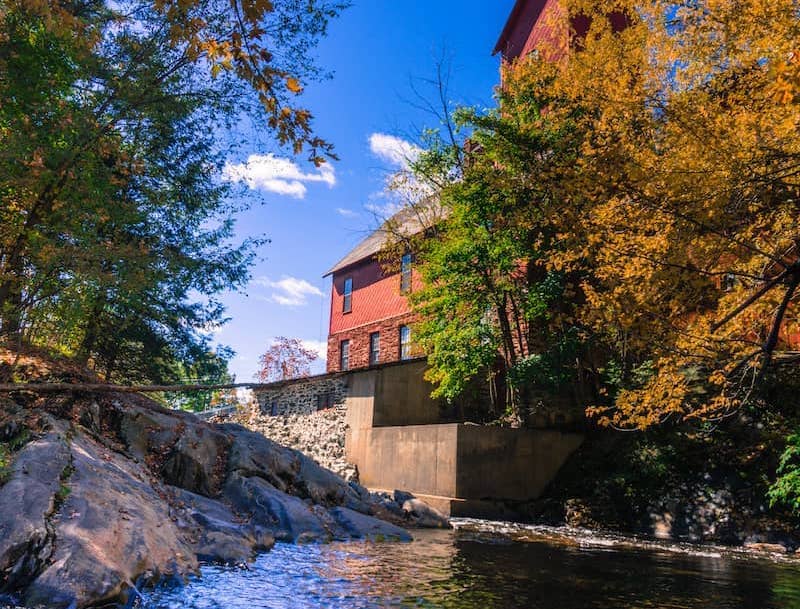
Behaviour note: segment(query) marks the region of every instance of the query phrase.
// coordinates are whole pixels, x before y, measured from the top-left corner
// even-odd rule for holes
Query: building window
[[[412,257],[411,253],[407,253],[402,256],[401,263],[401,283],[400,287],[401,293],[407,293],[411,291],[412,281]]]
[[[350,340],[343,340],[340,344],[340,370],[344,371],[349,370],[349,362]]]
[[[411,355],[410,327],[404,325],[399,328],[399,337],[400,359],[405,360],[410,359]]]
[[[347,313],[351,312],[352,308],[352,278],[348,278],[344,280],[343,299],[343,312]]]
[[[380,359],[380,332],[375,332],[370,334],[370,352],[369,361],[370,365],[375,365],[379,363]]]

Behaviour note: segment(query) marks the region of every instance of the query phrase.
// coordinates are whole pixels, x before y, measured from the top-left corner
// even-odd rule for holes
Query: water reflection
[[[511,541],[512,536],[488,524],[455,532],[435,531],[418,533],[412,544],[342,544],[297,546],[280,544],[260,558],[248,569],[205,567],[202,578],[186,586],[161,589],[149,594],[145,606],[151,609],[241,609],[262,608],[276,609],[416,607],[450,609],[522,608],[527,609],[645,608],[672,609],[800,609],[800,566],[693,552],[689,549],[665,546],[645,549],[559,535],[539,529],[528,531],[525,542]]]

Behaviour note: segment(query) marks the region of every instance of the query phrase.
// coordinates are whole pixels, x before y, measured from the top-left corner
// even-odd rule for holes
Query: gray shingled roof
[[[326,277],[377,254],[395,237],[399,235],[414,235],[436,223],[440,218],[442,209],[437,205],[429,203],[405,206],[381,224],[381,226],[364,239],[322,276]]]

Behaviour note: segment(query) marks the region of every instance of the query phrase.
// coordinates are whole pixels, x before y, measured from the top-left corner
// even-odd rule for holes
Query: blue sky
[[[257,133],[244,134],[246,142],[228,164],[227,175],[245,185],[252,208],[238,217],[237,236],[266,236],[272,242],[262,247],[247,292],[223,295],[231,321],[215,334],[214,341],[232,347],[238,353],[230,366],[240,382],[252,380],[259,358],[275,336],[295,337],[322,349],[327,337],[330,282],[321,276],[376,225],[375,209],[385,203],[380,195],[386,177],[396,166],[397,156],[423,127],[436,127],[436,119],[408,103],[413,96],[411,82],[433,77],[439,57],[448,56],[451,68],[450,97],[454,103],[490,108],[499,76],[499,59],[490,54],[515,0],[404,0],[357,0],[331,27],[317,54],[320,65],[334,74],[331,79],[307,87],[301,102],[314,113],[316,132],[333,143],[341,160],[321,171],[275,147]]]

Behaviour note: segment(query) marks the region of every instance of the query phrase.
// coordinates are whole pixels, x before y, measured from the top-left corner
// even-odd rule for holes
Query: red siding
[[[371,257],[347,269],[334,273],[332,286],[327,368],[329,372],[338,371],[340,363],[339,345],[342,340],[350,340],[350,369],[369,366],[369,334],[376,331],[381,331],[381,363],[399,360],[399,326],[411,324],[413,317],[406,295],[400,293],[400,273],[385,275],[377,261]],[[353,278],[351,312],[343,313],[343,295],[344,283],[347,278]],[[412,270],[412,290],[421,287],[417,275]]]
[[[563,54],[568,36],[564,14],[558,0],[530,0],[524,3],[512,18],[514,22],[510,23],[507,38],[501,50],[504,61],[509,62],[525,56],[538,47],[543,53],[545,48],[551,46],[558,49]],[[552,53],[546,52],[547,57],[551,57]]]
[[[547,0],[535,24],[528,32],[528,36],[524,44],[521,55],[526,56],[538,48],[544,59],[551,61],[559,61],[567,52],[567,47],[569,39],[569,31],[565,11],[561,6],[558,0]]]
[[[368,259],[348,269],[334,274],[331,299],[330,334],[338,333],[381,320],[409,313],[411,309],[405,295],[400,293],[400,274],[396,273],[387,276],[383,274],[379,263],[373,259]],[[343,292],[344,280],[351,277],[353,281],[352,305],[350,313],[343,313]],[[414,276],[413,286],[418,288],[418,282]]]
[[[569,44],[582,39],[588,31],[590,24],[589,19],[583,16],[577,16],[568,21],[566,11],[559,0],[527,0],[512,18],[514,22],[510,23],[508,37],[501,51],[504,63],[509,63],[520,57],[524,57],[538,49],[544,59],[551,61],[559,61],[567,54]],[[624,14],[620,12],[611,12],[608,16],[615,31],[621,31],[626,27],[628,22]],[[576,38],[570,41],[570,37],[573,33]]]

